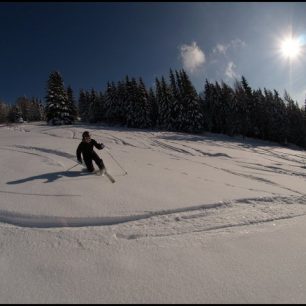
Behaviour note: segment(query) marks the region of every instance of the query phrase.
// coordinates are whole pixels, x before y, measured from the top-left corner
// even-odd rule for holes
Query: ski
[[[104,176],[104,175],[113,183],[115,183],[115,179],[105,170],[106,171],[102,172],[99,170],[98,169],[95,173],[97,174],[95,175],[102,176],[100,175]]]
[[[105,172],[105,174],[112,183],[115,183],[115,179],[107,172]]]

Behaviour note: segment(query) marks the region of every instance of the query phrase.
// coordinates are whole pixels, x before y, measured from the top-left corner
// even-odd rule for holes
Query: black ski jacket
[[[95,147],[100,150],[104,148],[104,145],[102,144],[98,144],[94,139],[90,139],[92,140],[88,143],[84,141],[81,142],[78,147],[76,153],[78,161],[82,163],[82,159],[81,154],[82,152],[83,158],[85,161],[92,160],[93,158],[96,154],[94,151],[94,147]]]

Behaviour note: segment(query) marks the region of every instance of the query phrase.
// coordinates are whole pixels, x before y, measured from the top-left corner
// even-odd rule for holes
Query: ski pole
[[[67,171],[71,170],[72,169],[78,165],[80,164],[78,163],[75,164],[75,165],[66,170]]]
[[[123,168],[119,163],[112,155],[109,151],[107,147],[106,146],[107,151],[106,149],[107,152],[117,164],[124,172],[123,176],[124,175],[128,174],[126,173],[128,172],[124,169]]]

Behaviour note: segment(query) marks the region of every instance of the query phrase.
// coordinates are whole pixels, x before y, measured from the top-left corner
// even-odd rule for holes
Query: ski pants
[[[88,171],[91,172],[95,171],[94,170],[93,161],[95,161],[95,162],[99,168],[99,169],[103,169],[105,167],[102,159],[94,152],[91,157],[92,158],[86,159],[84,159],[84,161]]]

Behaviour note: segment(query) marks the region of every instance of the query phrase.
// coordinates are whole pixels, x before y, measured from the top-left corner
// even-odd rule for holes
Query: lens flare
[[[290,37],[282,41],[281,46],[281,51],[284,57],[291,59],[295,59],[296,58],[301,54],[302,50],[302,45],[299,39]]]

